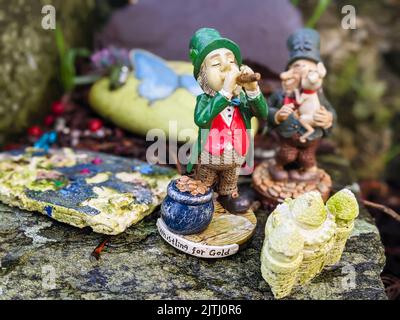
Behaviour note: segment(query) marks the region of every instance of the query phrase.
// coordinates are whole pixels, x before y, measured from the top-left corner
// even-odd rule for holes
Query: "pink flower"
[[[103,160],[101,158],[97,157],[96,158],[92,160],[92,163],[95,165],[99,165],[103,163]]]
[[[90,174],[90,170],[87,168],[85,168],[81,170],[80,173],[83,174]]]

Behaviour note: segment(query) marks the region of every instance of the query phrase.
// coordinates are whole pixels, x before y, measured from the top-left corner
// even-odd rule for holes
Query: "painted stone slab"
[[[138,222],[155,210],[165,196],[168,183],[177,173],[169,168],[150,165],[142,161],[86,151],[76,151],[69,149],[63,149],[51,150],[48,154],[29,149],[0,154],[0,201],[6,204],[30,211],[35,211],[45,214],[54,219],[80,228],[90,227],[96,232],[105,234],[114,235],[124,232],[128,227]]]
[[[238,252],[241,245],[250,240],[255,230],[257,222],[255,214],[250,210],[243,214],[232,214],[228,212],[217,202],[215,202],[215,211],[211,223],[203,232],[196,234],[183,236],[175,234],[169,230],[161,218],[157,222],[158,231],[164,240],[177,249],[191,255],[203,258],[222,258],[230,256]]]

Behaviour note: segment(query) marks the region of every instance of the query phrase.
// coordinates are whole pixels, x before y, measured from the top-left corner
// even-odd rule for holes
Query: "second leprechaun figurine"
[[[199,128],[199,137],[192,156],[194,162],[198,160],[196,171],[196,179],[200,180],[208,186],[216,186],[216,190],[219,196],[218,201],[229,213],[239,213],[246,212],[251,204],[249,200],[239,195],[237,184],[240,169],[244,162],[250,145],[251,118],[255,116],[266,120],[268,113],[268,107],[265,99],[258,86],[259,74],[255,74],[249,67],[242,65],[242,59],[240,49],[237,44],[230,40],[222,37],[217,30],[209,28],[202,28],[195,33],[190,42],[190,55],[194,68],[194,75],[204,93],[197,97],[194,119]],[[187,170],[191,171],[192,166],[190,163]]]
[[[325,200],[329,195],[332,182],[328,174],[317,166],[316,151],[321,139],[329,134],[336,119],[336,112],[325,97],[322,88],[323,79],[326,74],[326,70],[321,60],[320,53],[320,37],[317,31],[307,28],[296,30],[288,39],[287,44],[289,52],[289,59],[286,71],[281,73],[282,89],[273,93],[269,100],[270,110],[268,118],[268,125],[277,131],[279,138],[279,146],[274,160],[264,162],[256,168],[253,174],[253,182],[255,187],[264,197],[264,203],[274,205],[288,197],[294,198],[305,192],[315,190],[320,192]]]

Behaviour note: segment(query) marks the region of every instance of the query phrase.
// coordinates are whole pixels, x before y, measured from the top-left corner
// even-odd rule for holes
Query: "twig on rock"
[[[384,205],[373,202],[366,200],[362,200],[362,203],[367,207],[369,207],[377,209],[387,214],[397,221],[400,222],[400,215],[392,209]]]
[[[392,275],[388,274],[385,274],[381,276],[382,282],[384,283],[385,287],[385,291],[387,295],[390,300],[397,300],[400,296],[400,279]]]
[[[97,260],[101,259],[100,258],[100,255],[104,248],[106,244],[110,241],[111,237],[110,236],[106,236],[102,241],[95,249],[92,253],[91,256],[92,256]]]

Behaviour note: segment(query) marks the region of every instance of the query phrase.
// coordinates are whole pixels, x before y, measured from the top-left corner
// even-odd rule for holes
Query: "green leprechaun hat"
[[[240,66],[242,62],[242,59],[239,46],[234,42],[226,38],[221,37],[220,33],[216,30],[211,28],[202,28],[197,30],[191,39],[189,47],[189,55],[194,67],[194,77],[197,79],[201,66],[206,56],[211,52],[217,49],[225,48],[233,52],[237,62]]]
[[[294,62],[299,59],[305,59],[310,60],[317,63],[321,62],[320,51],[320,38],[319,34],[316,30],[308,28],[303,28],[296,31],[289,37],[287,41],[287,45],[289,52],[289,56],[288,67]]]

